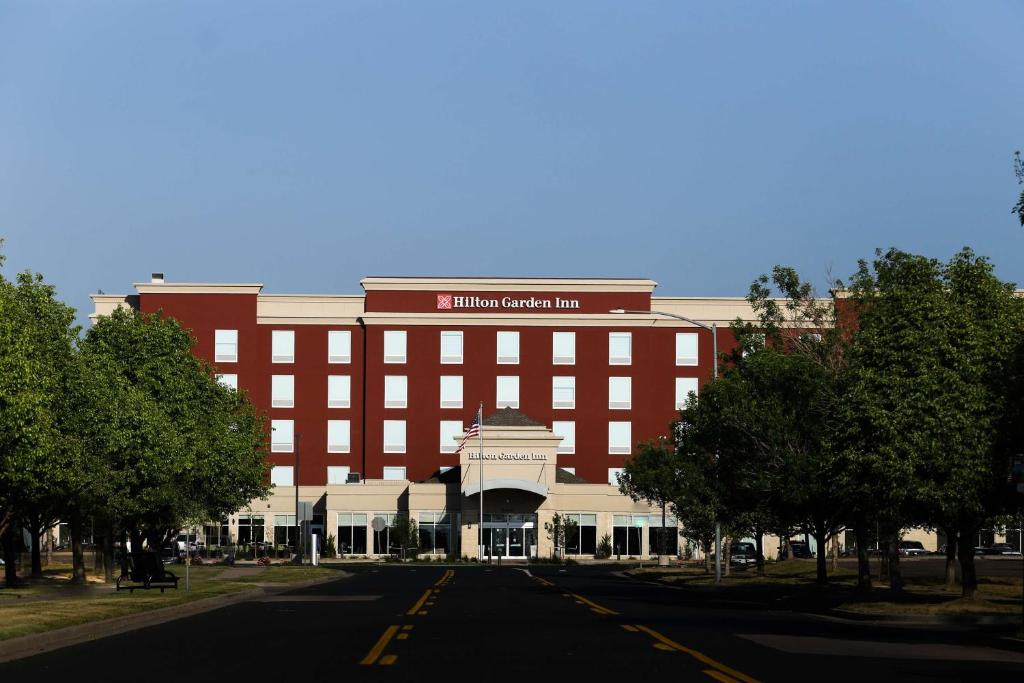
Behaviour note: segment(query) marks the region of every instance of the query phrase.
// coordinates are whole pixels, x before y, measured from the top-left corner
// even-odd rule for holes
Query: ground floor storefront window
[[[649,555],[660,555],[673,556],[677,554],[679,537],[676,518],[667,514],[665,518],[665,526],[661,527],[662,519],[660,514],[652,514],[649,518]],[[662,550],[662,542],[664,542],[664,550]]]
[[[231,541],[230,537],[228,520],[224,519],[218,524],[208,524],[204,525],[203,530],[204,541],[207,549],[220,546],[229,545]]]
[[[451,554],[451,514],[444,512],[421,512],[418,518],[419,552],[426,554],[441,554],[446,555]]]
[[[566,537],[566,550],[568,554],[577,555],[592,555],[596,553],[597,541],[597,515],[593,513],[568,513],[564,515],[566,520],[574,523],[572,530]]]
[[[256,515],[246,514],[244,515],[239,515],[238,524],[238,543],[244,545],[250,544],[254,542],[263,542],[265,538],[264,532],[265,524],[263,515]]]
[[[373,553],[377,555],[383,555],[401,552],[395,543],[393,528],[395,519],[399,513],[386,513],[376,512],[372,514],[374,520],[379,519],[383,520],[384,526],[381,531],[372,531],[373,535]]]
[[[337,528],[338,549],[341,554],[345,555],[352,554],[359,555],[367,553],[367,513],[338,513]]]
[[[648,515],[613,514],[613,527],[612,550],[615,555],[638,556],[642,554],[642,544],[643,528],[647,523]]]
[[[297,539],[297,530],[295,524],[296,515],[274,515],[274,543],[279,549],[281,546],[296,547]]]

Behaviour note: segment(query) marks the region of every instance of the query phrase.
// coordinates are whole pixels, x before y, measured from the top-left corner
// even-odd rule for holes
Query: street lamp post
[[[618,314],[630,314],[659,315],[683,321],[711,332],[713,344],[713,369],[711,381],[716,380],[719,373],[719,366],[717,336],[717,322],[710,325],[676,314],[660,311],[625,310],[620,308],[610,310],[609,313]],[[720,522],[716,521],[715,526],[715,577],[716,584],[721,583],[722,568],[721,563],[721,531]]]

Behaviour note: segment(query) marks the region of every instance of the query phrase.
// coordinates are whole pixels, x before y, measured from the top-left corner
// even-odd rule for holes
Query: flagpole
[[[480,512],[479,521],[479,537],[478,550],[480,563],[482,562],[484,554],[483,531],[484,508],[483,501],[483,480],[482,476],[483,458],[482,413],[482,409],[483,405],[481,400],[479,405],[477,422],[478,424],[479,449],[478,473],[479,479]]]

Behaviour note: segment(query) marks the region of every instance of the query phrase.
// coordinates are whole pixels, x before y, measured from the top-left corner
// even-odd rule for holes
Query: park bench
[[[152,552],[142,552],[140,553],[132,553],[124,558],[122,562],[122,572],[116,583],[116,590],[126,589],[133,593],[136,588],[146,590],[157,588],[163,593],[166,588],[173,588],[177,589],[178,579],[173,573],[165,569],[158,555]]]

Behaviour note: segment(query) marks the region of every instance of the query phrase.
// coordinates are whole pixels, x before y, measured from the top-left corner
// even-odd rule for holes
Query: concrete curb
[[[0,641],[0,663],[7,662],[127,632],[165,623],[239,603],[268,596],[344,579],[353,576],[348,572],[340,572],[340,576],[317,579],[289,584],[274,584],[230,594],[217,596],[114,618],[86,623],[18,637]]]

